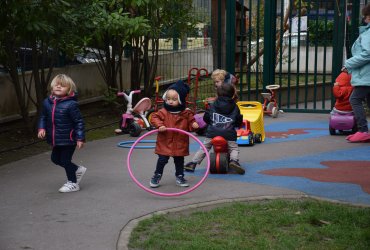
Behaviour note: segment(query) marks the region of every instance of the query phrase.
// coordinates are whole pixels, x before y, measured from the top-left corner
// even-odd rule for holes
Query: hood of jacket
[[[370,23],[366,24],[368,25],[363,25],[359,27],[359,32],[360,34],[364,32],[368,29],[370,28]]]
[[[235,101],[231,98],[227,97],[217,97],[217,98],[213,105],[216,112],[222,114],[230,114],[234,110],[236,105]]]

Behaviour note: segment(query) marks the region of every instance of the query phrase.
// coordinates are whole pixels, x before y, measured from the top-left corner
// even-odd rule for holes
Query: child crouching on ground
[[[158,156],[158,160],[154,174],[150,182],[150,187],[154,188],[158,187],[162,176],[165,165],[167,164],[170,157],[174,158],[176,173],[176,183],[178,186],[187,187],[189,185],[184,177],[184,156],[189,155],[189,139],[188,135],[172,131],[166,131],[166,128],[174,128],[181,129],[185,131],[191,131],[199,127],[195,120],[191,111],[186,108],[186,97],[189,92],[189,86],[181,80],[170,86],[163,96],[164,103],[164,107],[157,112],[153,114],[151,121],[153,126],[155,126],[159,131],[157,138],[155,152]]]
[[[245,170],[239,165],[239,150],[237,142],[236,144],[237,134],[235,127],[240,127],[242,123],[243,118],[238,107],[233,99],[235,95],[235,89],[231,84],[223,83],[217,89],[217,98],[215,102],[211,104],[210,109],[205,112],[203,119],[208,125],[206,133],[206,137],[203,143],[209,152],[212,147],[211,140],[217,136],[223,136],[228,142],[228,147],[230,158],[229,167],[234,170],[239,174],[244,174]],[[201,163],[205,156],[205,153],[201,147],[196,153],[191,161],[185,165],[185,171],[194,172],[196,165]]]

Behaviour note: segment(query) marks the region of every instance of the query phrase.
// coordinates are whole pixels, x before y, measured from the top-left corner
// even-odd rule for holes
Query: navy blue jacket
[[[43,108],[38,127],[39,130],[44,129],[46,130],[46,136],[47,142],[53,146],[57,146],[76,145],[78,141],[85,141],[84,124],[83,119],[77,103],[77,98],[75,94],[61,98],[56,98],[52,96],[46,98],[43,102]]]
[[[217,136],[222,136],[228,141],[237,141],[237,133],[234,127],[240,127],[244,117],[240,114],[240,110],[233,99],[226,97],[218,97],[215,102],[211,105],[210,109],[205,112],[203,119],[208,125],[206,133],[206,138],[213,138]]]

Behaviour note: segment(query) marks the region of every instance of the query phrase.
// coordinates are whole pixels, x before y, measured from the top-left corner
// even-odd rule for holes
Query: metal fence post
[[[350,22],[349,39],[349,45],[348,43],[349,51],[357,38],[359,34],[358,28],[359,24],[359,18],[360,2],[357,0],[353,0],[352,3],[352,10]]]
[[[236,20],[236,1],[227,1],[226,10],[226,70],[234,75],[235,71],[235,54],[236,34],[236,30],[235,26]]]
[[[264,22],[264,44],[263,67],[263,89],[267,85],[275,84],[275,65],[276,55],[275,51],[276,47],[276,1],[265,1]]]
[[[333,83],[340,72],[340,70],[343,64],[343,58],[344,46],[345,32],[344,32],[346,12],[346,0],[340,0],[335,2],[334,15],[334,27],[335,27],[333,31],[333,50],[332,77],[332,81]]]

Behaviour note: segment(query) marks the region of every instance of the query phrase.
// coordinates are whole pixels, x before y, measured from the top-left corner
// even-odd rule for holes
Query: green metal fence
[[[205,98],[215,95],[209,76],[215,68],[222,68],[236,75],[239,79],[238,91],[241,100],[263,101],[261,93],[267,92],[266,85],[279,85],[277,92],[277,97],[280,108],[285,111],[296,112],[329,112],[333,107],[332,84],[338,74],[345,58],[350,56],[350,47],[358,35],[359,17],[360,10],[369,1],[363,0],[282,0],[278,1],[248,0],[193,0],[193,6],[194,16],[197,16],[198,23],[193,31],[187,33],[161,39],[160,52],[157,74],[162,76],[161,84],[182,79],[190,82],[194,93],[196,86],[196,69],[206,69],[209,73],[208,78],[204,70],[201,72],[197,88],[199,94],[197,98],[200,103]]]
[[[276,84],[280,86],[277,95],[280,108],[285,111],[296,112],[327,112],[331,110],[333,101],[331,88],[334,80],[339,73],[343,62],[349,51],[351,45],[358,35],[359,11],[368,1],[322,0],[310,0],[262,1],[239,0],[235,1],[241,10],[235,9],[236,31],[236,44],[235,49],[229,47],[227,57],[235,57],[235,66],[229,60],[227,67],[230,72],[235,67],[235,72],[239,77],[240,81],[239,90],[241,99],[263,101],[261,93],[266,92],[266,86]],[[226,37],[233,37],[230,33]]]

